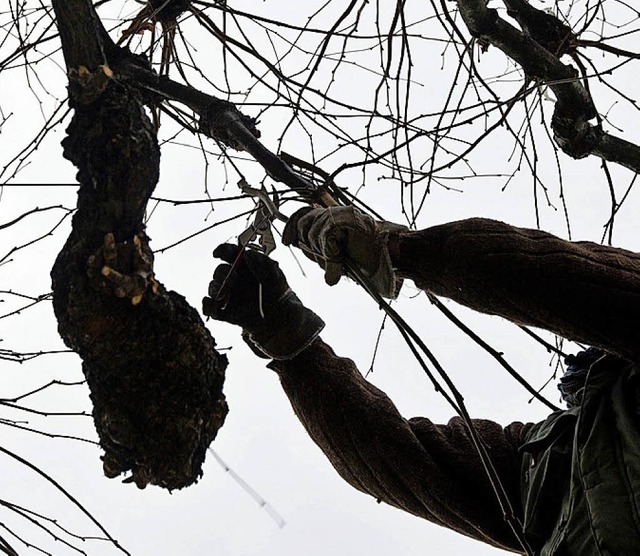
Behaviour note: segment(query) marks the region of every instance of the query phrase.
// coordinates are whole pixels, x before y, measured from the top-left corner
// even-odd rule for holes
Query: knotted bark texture
[[[215,350],[215,342],[197,313],[180,294],[167,290],[152,276],[152,254],[143,227],[144,210],[158,179],[160,154],[155,133],[136,92],[115,79],[106,65],[93,72],[80,68],[69,73],[75,114],[63,142],[64,155],[78,167],[79,195],[71,233],[52,270],[54,310],[59,324],[59,331],[66,344],[81,356],[93,406],[93,415],[102,448],[105,475],[111,478],[130,471],[128,479],[141,487],[151,484],[174,490],[194,483],[201,474],[206,451],[224,421],[228,409],[222,390],[227,359]]]
[[[525,0],[503,0],[508,14],[519,23],[520,31],[502,18],[497,10],[488,6],[486,0],[456,0],[459,13],[472,36],[498,48],[522,68],[527,78],[549,86],[557,99],[551,121],[551,127],[556,143],[564,153],[577,160],[590,155],[598,156],[604,160],[621,164],[636,173],[640,173],[640,146],[618,137],[604,130],[597,117],[598,112],[589,91],[580,78],[577,70],[569,64],[565,64],[560,58],[566,54],[572,54],[580,44],[573,30],[556,17],[533,7]]]

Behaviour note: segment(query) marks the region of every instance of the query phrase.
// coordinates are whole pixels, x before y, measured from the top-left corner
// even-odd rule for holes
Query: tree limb
[[[64,155],[78,167],[79,193],[71,234],[52,268],[53,304],[61,335],[66,344],[81,356],[93,406],[93,417],[103,450],[103,470],[109,478],[130,471],[129,479],[141,488],[152,483],[172,490],[193,484],[201,474],[206,450],[224,421],[228,409],[222,390],[227,359],[215,350],[215,342],[197,313],[180,294],[167,290],[153,277],[153,258],[143,226],[145,208],[158,180],[160,153],[154,128],[145,113],[141,93],[124,80],[117,80],[108,65],[124,58],[141,65],[145,61],[115,46],[104,30],[89,0],[53,0],[65,58],[69,67],[70,103],[76,110],[63,143]]]
[[[495,9],[487,8],[485,0],[456,0],[461,15],[470,33],[475,37],[491,44],[499,49],[515,62],[521,66],[526,75],[549,87],[557,99],[551,125],[556,143],[570,157],[578,159],[594,154],[605,160],[618,163],[637,173],[640,173],[640,147],[607,133],[600,126],[589,123],[596,117],[596,110],[590,95],[578,78],[578,72],[571,66],[560,61],[559,57],[534,40],[531,34],[519,30],[500,17]],[[524,20],[528,12],[520,12],[519,20]],[[611,148],[615,146],[625,146],[622,150]],[[526,30],[527,24],[520,22]]]

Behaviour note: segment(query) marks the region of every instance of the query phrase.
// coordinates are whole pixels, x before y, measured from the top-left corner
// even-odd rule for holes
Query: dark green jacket
[[[591,367],[586,383],[581,406],[552,414],[547,420],[534,426],[522,448],[522,497],[525,533],[531,544],[542,555],[640,555],[640,444],[638,404],[638,376],[633,366],[612,356],[606,356]]]
[[[498,315],[518,323],[545,328],[559,335],[597,347],[612,355],[592,367],[581,408],[554,413],[542,423],[513,423],[505,427],[489,420],[475,419],[473,423],[489,453],[514,510],[514,518],[521,523],[536,554],[580,555],[605,554],[619,556],[640,554],[640,435],[638,429],[638,385],[633,365],[640,365],[640,254],[586,242],[570,243],[541,231],[522,229],[486,219],[472,219],[412,232],[404,232],[390,239],[390,256],[399,274],[434,294],[444,296],[482,312]],[[501,549],[524,552],[502,514],[468,431],[459,417],[439,426],[426,418],[403,419],[387,396],[364,379],[351,360],[339,357],[319,339],[292,360],[271,362],[299,419],[342,477],[354,487],[386,503]]]

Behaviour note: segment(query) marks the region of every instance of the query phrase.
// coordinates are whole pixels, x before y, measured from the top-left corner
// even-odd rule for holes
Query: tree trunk
[[[53,1],[69,71],[71,104],[76,111],[63,142],[64,155],[78,167],[79,195],[72,231],[52,270],[53,303],[62,339],[83,359],[83,370],[90,388],[94,421],[104,453],[104,473],[110,478],[131,470],[131,479],[141,488],[150,483],[170,489],[185,487],[199,479],[207,448],[224,422],[228,408],[222,390],[227,360],[215,350],[215,342],[197,313],[181,295],[167,290],[155,280],[152,270],[153,257],[143,225],[144,211],[158,179],[160,154],[154,129],[145,113],[140,94],[112,74],[106,58],[119,51],[111,42],[108,46],[90,2],[83,0]],[[81,56],[85,48],[89,55],[85,62]],[[82,36],[84,41],[65,39]]]

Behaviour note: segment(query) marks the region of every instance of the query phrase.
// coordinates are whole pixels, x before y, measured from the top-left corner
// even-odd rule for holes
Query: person
[[[638,366],[640,350],[640,254],[587,242],[569,242],[538,230],[517,228],[498,221],[474,218],[413,231],[394,224],[377,221],[349,206],[329,209],[305,208],[292,215],[283,233],[283,242],[300,248],[324,268],[327,282],[333,284],[354,265],[385,297],[395,297],[401,279],[409,279],[424,290],[482,312],[501,316],[519,324],[539,327],[594,347],[570,358],[561,390],[569,406],[538,423],[500,425],[489,420],[473,419],[473,423],[491,459],[525,537],[529,553],[545,555],[640,555],[640,459]],[[323,321],[299,302],[276,263],[261,254],[224,243],[213,254],[226,262],[216,269],[202,308],[206,315],[242,326],[244,337],[257,354],[274,359],[267,365],[277,373],[296,415],[341,476],[355,488],[393,506],[499,548],[520,553],[525,551],[503,514],[464,421],[456,416],[443,426],[423,417],[404,419],[387,396],[364,379],[351,360],[337,356],[320,337]]]

